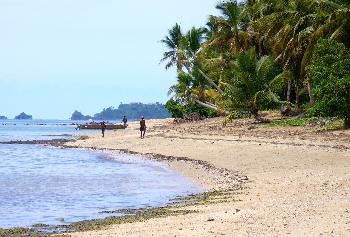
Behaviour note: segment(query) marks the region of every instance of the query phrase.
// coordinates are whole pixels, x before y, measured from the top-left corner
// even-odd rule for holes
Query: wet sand
[[[145,139],[140,140],[137,124],[131,124],[128,129],[107,133],[105,139],[98,134],[88,135],[87,139],[66,143],[66,146],[98,149],[117,150],[161,158],[175,169],[190,177],[197,183],[209,189],[224,189],[235,183],[242,185],[241,191],[235,193],[233,199],[228,199],[223,202],[203,203],[184,208],[197,212],[181,216],[171,216],[126,224],[115,225],[103,230],[75,233],[71,236],[272,236],[350,236],[350,131],[323,131],[321,127],[314,126],[294,127],[267,127],[263,125],[254,125],[251,120],[237,120],[226,127],[222,127],[222,119],[218,118],[199,122],[173,125],[170,120],[161,120],[147,121],[148,129]],[[196,165],[197,162],[215,167],[218,172]],[[231,179],[224,179],[226,170]],[[184,159],[165,159],[175,157]]]

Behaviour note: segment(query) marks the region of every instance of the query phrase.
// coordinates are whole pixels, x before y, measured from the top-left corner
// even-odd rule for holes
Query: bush
[[[217,111],[213,110],[214,109],[209,109],[198,104],[193,102],[187,104],[183,104],[177,100],[171,99],[165,104],[166,109],[171,113],[172,117],[177,118],[184,118],[184,115],[192,113],[198,113],[202,116],[203,116],[207,118],[217,117],[218,115]]]
[[[170,112],[172,117],[175,118],[183,118],[184,112],[184,106],[179,102],[172,99],[169,99],[165,105],[165,108]]]
[[[321,39],[316,45],[310,66],[308,68],[308,80],[311,81],[314,87],[312,91],[315,98],[315,104],[307,110],[307,115],[321,117],[338,117],[345,118],[345,126],[350,127],[350,55],[344,44],[328,39]],[[347,125],[347,120],[349,124]]]

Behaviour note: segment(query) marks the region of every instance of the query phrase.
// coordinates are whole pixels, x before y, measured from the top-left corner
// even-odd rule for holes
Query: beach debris
[[[280,111],[281,114],[285,116],[297,116],[303,113],[301,113],[301,112],[294,108],[289,104],[281,106]]]
[[[308,124],[311,126],[325,126],[330,124],[334,121],[331,119],[319,119],[312,121]]]
[[[211,222],[215,220],[216,219],[212,218],[208,218],[208,220],[206,221]]]
[[[197,112],[191,112],[193,113],[189,113],[185,114],[183,118],[176,119],[176,123],[195,122],[196,121],[204,120],[205,118],[205,116],[203,116]]]
[[[52,139],[50,140],[24,140],[8,141],[0,142],[0,144],[12,145],[14,144],[31,145],[49,145],[54,146],[56,147],[61,146],[68,142],[72,141],[72,139]]]

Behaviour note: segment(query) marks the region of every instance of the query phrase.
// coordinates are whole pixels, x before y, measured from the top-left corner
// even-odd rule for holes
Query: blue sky
[[[77,109],[85,114],[93,114],[108,106],[118,106],[120,102],[166,102],[168,87],[175,82],[175,72],[166,70],[159,63],[164,47],[159,41],[167,34],[167,30],[178,21],[184,29],[204,25],[209,14],[216,13],[215,6],[217,0],[135,0],[131,1],[111,0],[0,0],[0,114],[11,118],[23,111],[32,115],[36,118],[69,118],[72,112]]]

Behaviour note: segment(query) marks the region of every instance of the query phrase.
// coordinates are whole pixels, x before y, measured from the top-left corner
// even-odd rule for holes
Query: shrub
[[[206,108],[193,102],[187,104],[183,104],[179,101],[172,99],[170,99],[165,105],[166,109],[171,113],[172,117],[177,118],[183,118],[185,114],[189,114],[195,112],[199,113],[202,117],[203,116],[207,118],[210,118],[218,116],[218,114],[216,110]]]
[[[310,66],[308,68],[308,80],[311,81],[314,87],[312,91],[315,98],[315,104],[307,110],[307,114],[310,116],[325,117],[338,117],[345,118],[345,126],[350,128],[350,55],[344,44],[328,39],[321,39],[316,45]]]
[[[172,99],[169,99],[165,105],[165,108],[170,112],[172,117],[175,118],[183,118],[184,112],[184,106],[179,102]]]

